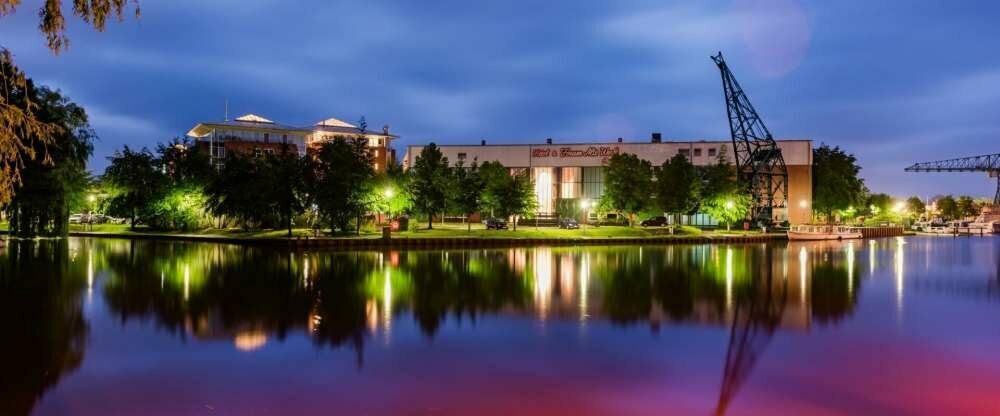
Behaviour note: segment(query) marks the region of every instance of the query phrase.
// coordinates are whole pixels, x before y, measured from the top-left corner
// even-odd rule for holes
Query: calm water
[[[835,243],[713,246],[548,248],[480,250],[291,253],[226,245],[91,239],[10,243],[0,254],[0,414],[80,415],[279,414],[411,415],[612,414],[1000,414],[1000,238],[915,238]]]

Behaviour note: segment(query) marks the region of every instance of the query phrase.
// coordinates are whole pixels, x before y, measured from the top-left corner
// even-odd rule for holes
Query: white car
[[[79,224],[83,222],[84,215],[82,214],[73,214],[69,216],[69,223],[72,224]]]

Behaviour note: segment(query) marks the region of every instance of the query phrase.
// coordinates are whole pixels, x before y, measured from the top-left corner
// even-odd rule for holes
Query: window
[[[579,198],[582,187],[582,168],[578,167],[562,167],[560,173],[560,188],[559,197],[565,199]]]
[[[683,149],[679,149],[679,154],[686,156],[689,156],[690,154],[690,149],[682,148]]]
[[[461,160],[465,160],[467,156],[467,154],[465,153],[458,153],[457,156],[458,159]]]
[[[269,133],[264,133],[263,137],[264,141],[264,143],[269,143]]]
[[[285,143],[287,142],[287,134],[283,134],[282,137],[282,142]]]
[[[709,148],[711,149],[708,149],[708,156],[712,157],[716,156],[717,149],[713,148]]]
[[[374,152],[374,157],[378,158],[380,154],[379,150],[377,148]]]
[[[376,162],[375,164],[374,162],[374,170],[377,171],[379,170],[380,166],[380,164]]]
[[[694,156],[696,157],[701,156],[702,150],[701,148],[695,148],[694,151]]]

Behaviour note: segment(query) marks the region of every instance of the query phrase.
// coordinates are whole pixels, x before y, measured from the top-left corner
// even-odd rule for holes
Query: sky
[[[992,53],[992,42],[1000,36],[999,2],[730,0],[726,1],[415,1],[141,0],[142,14],[97,32],[70,18],[70,49],[58,55],[51,53],[37,29],[39,0],[25,0],[14,14],[0,18],[0,45],[13,51],[17,64],[38,82],[59,89],[85,108],[99,137],[89,168],[102,173],[109,155],[124,145],[154,148],[156,143],[181,136],[198,122],[222,120],[227,99],[230,117],[252,112],[285,124],[308,125],[332,116],[352,123],[364,115],[371,129],[390,124],[400,157],[410,144],[522,143],[615,140],[648,141],[651,132],[662,132],[665,140],[730,139],[719,73],[709,57],[719,50],[776,138],[803,138],[840,147],[858,157],[866,184],[875,192],[926,197],[947,193],[992,196],[997,184],[982,173],[906,173],[902,169],[915,162],[999,152],[996,142],[1000,128],[1000,55]]]

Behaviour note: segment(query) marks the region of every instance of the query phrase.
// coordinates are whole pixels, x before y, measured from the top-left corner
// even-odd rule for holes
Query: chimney
[[[655,133],[652,133],[651,142],[654,143],[660,143],[662,142],[662,138],[661,133],[657,132],[653,132]]]
[[[551,146],[552,142],[552,138],[547,138],[546,140],[546,144],[550,144]]]
[[[486,145],[486,141],[487,140],[483,139],[481,141],[481,146],[485,146]]]
[[[624,142],[623,141],[623,138],[619,137],[618,139],[617,137],[617,142],[620,143]]]
[[[389,134],[389,130],[390,126],[388,125],[384,125],[382,129],[384,135],[388,136]]]

